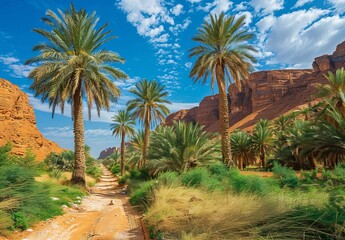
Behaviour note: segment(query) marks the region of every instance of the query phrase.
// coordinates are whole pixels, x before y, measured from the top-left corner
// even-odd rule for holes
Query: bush
[[[111,170],[113,174],[118,174],[122,171],[121,170],[120,164],[115,164],[117,165],[113,166]]]
[[[272,168],[274,176],[280,180],[281,186],[287,186],[291,188],[296,188],[299,184],[299,180],[297,176],[295,171],[293,169],[282,166],[276,163],[275,162],[273,169]]]
[[[196,168],[184,173],[181,180],[183,185],[187,186],[191,186],[196,187],[201,186],[203,180],[207,178],[209,178],[209,174],[207,170],[204,168]]]
[[[12,219],[14,223],[13,226],[14,229],[18,229],[25,230],[27,229],[29,225],[27,220],[25,216],[22,212],[14,212],[12,215]]]
[[[178,186],[182,183],[181,182],[179,178],[180,177],[178,173],[176,172],[167,172],[159,174],[157,179],[159,183],[160,184],[166,186]]]
[[[270,179],[265,179],[261,177],[252,175],[244,175],[234,173],[229,175],[229,183],[230,189],[234,191],[236,193],[249,193],[258,195],[262,196],[267,194],[274,190],[274,182]]]
[[[209,170],[212,175],[214,175],[220,179],[225,176],[227,175],[228,171],[228,169],[224,164],[220,163],[216,163],[214,164],[213,164],[209,166]]]
[[[129,200],[129,202],[133,205],[140,205],[145,208],[146,208],[151,204],[149,203],[153,200],[154,190],[157,184],[156,183],[154,180],[153,180],[146,182],[142,183],[138,189],[134,190]]]

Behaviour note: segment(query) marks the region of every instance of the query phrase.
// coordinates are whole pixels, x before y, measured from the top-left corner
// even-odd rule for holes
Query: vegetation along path
[[[89,240],[132,239],[139,240],[144,239],[140,226],[139,216],[132,208],[128,202],[126,196],[121,194],[121,190],[116,180],[107,169],[103,167],[103,173],[99,183],[93,188],[90,196],[85,197],[81,204],[75,208],[69,208],[66,214],[47,221],[34,227],[31,233],[25,232],[14,239],[38,240],[59,240],[91,239]]]

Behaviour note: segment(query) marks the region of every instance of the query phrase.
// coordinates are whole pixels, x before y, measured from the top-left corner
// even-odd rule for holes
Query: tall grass
[[[167,239],[270,239],[343,239],[345,236],[343,219],[339,218],[339,213],[333,212],[326,208],[318,208],[305,204],[301,201],[291,205],[291,201],[277,201],[277,198],[269,196],[263,197],[259,197],[255,195],[241,194],[226,194],[219,192],[209,192],[194,188],[178,187],[159,187],[154,194],[155,198],[147,212],[144,218],[147,224],[154,227],[157,232],[162,232]],[[337,218],[337,222],[333,220]]]

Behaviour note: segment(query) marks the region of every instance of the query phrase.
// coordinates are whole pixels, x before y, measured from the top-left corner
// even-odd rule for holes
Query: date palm
[[[135,131],[134,126],[135,126],[135,122],[127,110],[120,110],[117,115],[112,118],[112,119],[114,123],[110,125],[113,132],[112,133],[113,135],[121,137],[121,177],[122,175],[123,177],[125,168],[124,169],[125,151],[125,140],[126,136],[128,136],[133,135]]]
[[[144,157],[143,159],[144,137],[144,131],[142,130],[138,130],[131,138],[129,144],[129,151],[131,156],[130,157],[130,161],[129,161],[132,167],[133,168],[134,168],[136,164],[139,169],[140,169],[143,164],[142,165]]]
[[[215,135],[205,132],[202,127],[197,124],[181,122],[179,121],[168,127],[159,126],[152,134],[149,152],[148,168],[153,175],[166,171],[171,171],[186,172],[191,168],[205,164],[211,161],[220,160],[220,146],[218,141],[209,140]]]
[[[30,73],[28,77],[34,80],[31,89],[35,91],[35,97],[40,96],[42,102],[47,101],[52,109],[52,115],[53,117],[57,106],[63,114],[66,103],[71,104],[74,130],[75,163],[71,181],[73,183],[85,185],[85,171],[84,132],[83,100],[85,100],[88,111],[88,118],[91,119],[91,109],[95,106],[99,116],[101,109],[109,110],[111,103],[119,97],[120,93],[119,89],[113,82],[111,78],[116,79],[125,79],[128,75],[108,64],[113,63],[123,63],[125,60],[116,53],[102,49],[103,44],[114,38],[109,35],[110,31],[106,30],[107,24],[104,25],[97,29],[96,26],[99,19],[96,17],[95,12],[88,14],[84,9],[77,11],[71,4],[70,9],[64,11],[58,10],[58,14],[50,10],[46,11],[46,17],[42,19],[51,29],[51,31],[43,29],[34,29],[34,31],[46,38],[47,42],[41,43],[34,47],[34,51],[39,51],[39,55],[28,60],[25,64],[30,64],[34,63],[38,65]]]
[[[221,140],[222,147],[223,161],[230,166],[234,164],[231,159],[231,152],[229,126],[229,115],[227,89],[227,83],[235,82],[237,86],[241,89],[241,80],[248,80],[249,72],[253,69],[252,65],[256,60],[252,54],[257,50],[247,42],[252,40],[254,36],[252,33],[248,33],[243,27],[245,26],[245,16],[237,18],[234,16],[226,16],[223,12],[219,16],[215,15],[210,15],[209,23],[206,19],[203,24],[193,39],[199,45],[191,49],[188,57],[197,57],[189,76],[194,79],[194,82],[202,82],[204,85],[210,76],[212,90],[216,80],[219,92],[219,113]]]
[[[142,166],[146,164],[147,154],[150,138],[150,128],[155,125],[159,122],[163,121],[169,113],[169,111],[165,104],[171,104],[167,99],[168,93],[165,89],[165,86],[161,85],[156,81],[149,81],[145,79],[137,83],[136,83],[135,87],[129,91],[135,95],[135,99],[131,100],[127,103],[128,110],[132,112],[133,118],[138,119],[144,126],[143,158]]]
[[[253,132],[252,139],[253,148],[256,154],[260,155],[259,156],[262,168],[264,168],[266,164],[266,157],[269,151],[273,149],[274,143],[273,131],[270,126],[270,121],[261,119],[256,125]]]
[[[237,165],[239,169],[242,169],[251,164],[255,163],[255,156],[254,152],[252,148],[252,141],[250,135],[245,132],[241,131],[237,131],[231,134],[231,142],[232,146],[231,150],[233,159],[235,160]]]

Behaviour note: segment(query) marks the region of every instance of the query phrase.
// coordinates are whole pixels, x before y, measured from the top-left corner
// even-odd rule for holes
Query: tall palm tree
[[[127,110],[120,110],[117,115],[112,118],[112,119],[114,123],[109,126],[111,126],[112,134],[116,136],[120,136],[121,138],[121,177],[122,175],[123,177],[125,168],[124,169],[125,151],[125,140],[126,136],[128,136],[133,135],[135,131],[134,126],[135,126],[135,122]]]
[[[198,57],[190,73],[190,77],[194,79],[194,82],[199,82],[206,83],[207,79],[211,76],[211,84],[212,90],[216,80],[219,92],[219,111],[220,127],[222,148],[223,160],[226,164],[230,165],[234,164],[231,159],[231,152],[229,126],[229,115],[227,89],[226,86],[228,82],[232,83],[232,79],[240,89],[242,80],[248,79],[249,73],[252,69],[252,65],[256,60],[252,54],[257,50],[247,42],[252,40],[254,36],[252,33],[248,33],[243,27],[245,26],[245,15],[236,19],[235,16],[226,16],[223,12],[218,16],[210,16],[209,23],[206,19],[200,29],[199,27],[197,35],[192,39],[200,44],[190,50],[189,57]]]
[[[42,19],[52,30],[50,31],[43,29],[34,29],[34,31],[46,38],[48,42],[42,43],[34,47],[34,51],[39,51],[39,55],[28,60],[25,64],[30,64],[34,63],[39,64],[29,74],[30,78],[34,79],[31,89],[35,91],[35,97],[40,96],[42,101],[48,101],[52,111],[52,116],[54,116],[55,110],[58,106],[63,114],[66,103],[71,104],[74,124],[75,163],[71,181],[74,183],[85,185],[85,171],[84,132],[83,99],[85,99],[88,111],[88,118],[91,119],[91,110],[94,104],[99,115],[102,108],[109,110],[111,103],[119,97],[120,91],[111,79],[126,79],[127,75],[121,71],[109,65],[109,63],[123,63],[125,60],[116,53],[102,49],[103,44],[114,38],[109,36],[110,31],[106,30],[107,23],[96,30],[96,25],[99,19],[96,17],[95,12],[88,14],[84,9],[77,11],[71,4],[70,9],[64,11],[58,10],[58,14],[50,10],[46,11],[46,17]]]
[[[129,91],[134,94],[136,98],[132,100],[127,103],[128,110],[132,112],[133,118],[137,118],[144,126],[144,132],[143,161],[142,163],[144,166],[147,158],[147,151],[149,144],[150,134],[150,130],[151,126],[156,125],[158,122],[163,121],[170,111],[165,105],[170,103],[167,99],[168,93],[165,89],[165,86],[161,85],[156,81],[149,81],[145,79],[137,83],[134,88]]]
[[[255,154],[252,148],[252,141],[250,135],[245,132],[241,131],[236,131],[231,135],[231,139],[232,149],[231,147],[232,155],[233,159],[235,160],[239,169],[242,169],[249,165],[254,163],[255,161]]]
[[[254,129],[252,137],[253,147],[254,150],[259,156],[262,168],[264,168],[266,164],[266,157],[268,153],[272,148],[273,150],[274,142],[273,132],[270,126],[270,121],[261,119],[256,125]]]

